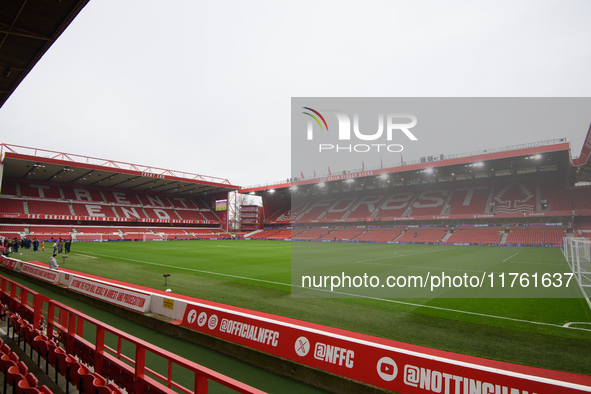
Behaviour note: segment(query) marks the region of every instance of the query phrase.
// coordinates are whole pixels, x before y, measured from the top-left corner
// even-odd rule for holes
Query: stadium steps
[[[400,238],[406,233],[410,230],[406,229],[405,230],[401,232],[398,236],[393,239],[392,241],[396,241]]]
[[[541,192],[540,183],[538,179],[535,184],[535,208],[536,212],[538,212],[542,211],[541,200]]]
[[[348,218],[348,216],[352,213],[353,209],[353,208],[355,205],[356,204],[352,204],[351,206],[345,213],[345,214],[340,218],[344,220],[344,219]]]
[[[370,217],[371,218],[375,218],[380,212],[381,210],[378,205],[371,214]]]
[[[72,216],[76,216],[72,203],[72,200],[68,200],[67,202],[68,208],[70,212],[70,213]]]
[[[109,203],[110,206],[114,213],[116,218],[120,218],[120,216],[118,212],[115,208],[114,203],[110,202],[112,203]]]
[[[29,213],[28,201],[26,197],[23,197],[23,206],[24,212],[25,214],[29,214],[30,212]]]
[[[402,217],[410,217],[412,213],[413,209],[412,204],[412,202],[404,211],[402,214]]]
[[[484,214],[494,213],[494,206],[492,201],[494,194],[495,187],[493,184],[489,189],[489,193],[487,199],[485,207]]]
[[[280,216],[290,208],[291,204],[289,201],[286,203],[280,208],[273,213],[267,220],[269,222],[273,222],[277,220]]]
[[[500,243],[501,244],[505,244],[508,236],[509,234],[508,232],[504,232],[501,238]]]
[[[441,210],[440,215],[449,215],[449,214],[451,211],[451,207],[450,203],[454,193],[455,189],[452,189],[451,192],[449,192]]]
[[[408,206],[403,212],[401,216],[404,217],[408,217],[412,215],[414,204],[420,193],[414,193],[414,194],[411,200],[409,201]]]
[[[34,361],[37,357],[37,353],[33,351],[33,359],[31,359],[27,353],[22,349],[26,341],[22,340],[20,346],[17,341],[10,338],[7,334],[7,321],[4,321],[0,326],[0,337],[5,344],[9,346],[11,351],[17,354],[19,361],[22,361],[27,367],[29,372],[31,372],[38,380],[38,386],[45,385],[55,394],[65,394],[66,390],[65,380],[60,374],[59,383],[55,383],[51,376],[54,376],[55,370],[53,367],[49,366],[47,375],[43,368],[45,364],[43,361],[39,367]],[[80,392],[71,385],[69,388],[69,393],[74,394]],[[9,385],[7,388],[7,393],[16,392],[13,386],[12,389]],[[5,377],[0,371],[0,376],[2,376],[2,385],[0,385],[0,389],[2,389]]]
[[[452,236],[453,232],[449,231],[447,231],[445,236],[441,239],[441,242],[447,242],[448,239]]]

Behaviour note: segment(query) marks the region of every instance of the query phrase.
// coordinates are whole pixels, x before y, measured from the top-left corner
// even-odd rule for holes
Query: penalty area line
[[[333,294],[338,294],[349,297],[353,297],[374,300],[420,308],[424,308],[436,310],[470,315],[510,321],[537,325],[578,330],[591,332],[591,329],[548,323],[538,322],[501,316],[492,315],[435,306],[418,304],[409,302],[401,301],[348,293],[331,291],[324,289],[311,288],[295,285],[288,283],[277,282],[228,274],[182,267],[178,267],[169,265],[113,256],[95,253],[85,252],[79,254],[87,254],[110,258],[130,261],[150,265],[160,266],[168,268],[204,273],[226,277],[285,286],[292,288],[298,288],[323,292]]]

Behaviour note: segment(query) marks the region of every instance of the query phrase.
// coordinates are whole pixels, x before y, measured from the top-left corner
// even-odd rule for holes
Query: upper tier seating
[[[57,199],[63,199],[63,198],[60,192],[60,188],[54,185],[42,184],[36,184],[20,183],[21,196],[34,198]],[[16,184],[9,182],[9,184],[14,185],[14,190],[16,190]],[[10,194],[6,193],[4,189],[2,193]]]
[[[574,187],[569,189],[570,194],[572,198],[573,206],[575,210],[587,210],[591,209],[591,186],[586,186],[582,187]]]
[[[0,198],[0,214],[35,214],[86,217],[133,221],[143,219],[155,221],[164,221],[177,222],[178,220],[220,223],[219,217],[200,199],[167,195],[115,190],[106,188],[86,187],[76,187],[54,184],[38,184],[5,180],[2,185],[2,198]]]
[[[448,203],[451,208],[449,214],[453,215],[456,214],[481,214],[485,213],[488,196],[489,192],[489,188],[485,186],[478,187],[470,187],[458,188],[454,190],[451,198]]]
[[[521,183],[510,183],[503,185],[499,185],[495,187],[494,193],[492,201],[495,205],[495,213],[511,213],[532,212],[536,211],[536,207],[535,186],[531,184]]]
[[[28,205],[29,213],[34,214],[40,214],[61,215],[72,216],[69,206],[67,202],[59,202],[39,200],[29,200]]]
[[[591,209],[591,187],[567,189],[563,181],[552,178],[534,181],[522,177],[513,182],[480,180],[473,183],[444,184],[439,187],[430,186],[415,186],[333,194],[323,194],[306,197],[299,197],[290,204],[287,198],[284,205],[265,222],[271,224],[291,221],[299,223],[334,222],[354,222],[372,220],[386,221],[408,217],[412,219],[432,220],[452,218],[456,215],[464,215],[462,219],[471,219],[470,215],[502,214],[506,217],[525,213],[569,211],[572,209],[571,194],[579,209]],[[542,202],[548,203],[542,207]],[[277,206],[281,204],[274,202]]]

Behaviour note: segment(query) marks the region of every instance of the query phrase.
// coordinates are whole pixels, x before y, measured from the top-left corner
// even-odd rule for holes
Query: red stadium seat
[[[42,356],[44,360],[47,360],[47,354],[48,350],[47,341],[47,337],[43,334],[38,333],[33,339],[32,343],[32,347],[37,353],[38,354],[37,363],[38,367],[40,364],[40,359]]]
[[[97,392],[97,388],[100,387],[106,386],[106,379],[99,374],[97,373],[93,373],[92,375],[86,376],[83,377],[84,381],[84,392],[87,393],[93,393]]]
[[[16,394],[30,394],[39,393],[39,390],[37,389],[38,381],[36,377],[31,373],[27,373],[25,376],[25,379],[19,381],[16,387]]]
[[[53,392],[45,385],[43,385],[39,387],[39,393],[46,394],[53,394]]]
[[[85,364],[79,363],[77,369],[73,370],[71,374],[72,380],[72,384],[80,390],[84,385],[83,380],[84,382],[84,376],[88,376],[93,374]]]
[[[69,355],[65,353],[57,352],[56,373],[56,382],[57,384],[58,373],[64,377],[66,381],[66,394],[68,394],[69,390],[70,382],[72,382],[73,371],[78,371],[80,365],[76,359]]]
[[[23,361],[21,361],[14,365],[8,368],[5,375],[5,384],[12,385],[10,386],[15,387],[20,381],[25,379],[25,374],[29,371]]]

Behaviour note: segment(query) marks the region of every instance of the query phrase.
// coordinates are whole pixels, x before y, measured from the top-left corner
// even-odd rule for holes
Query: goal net
[[[591,302],[589,297],[591,293],[591,239],[583,238],[576,238],[566,237],[563,243],[564,246],[562,250],[571,270],[581,289],[581,290],[591,308]]]

